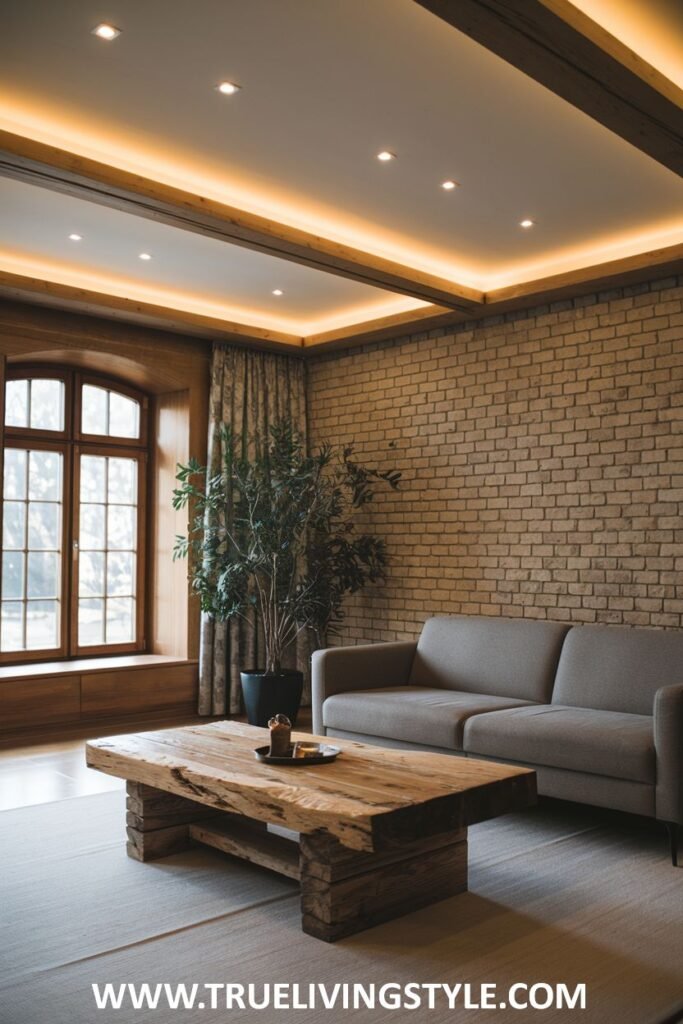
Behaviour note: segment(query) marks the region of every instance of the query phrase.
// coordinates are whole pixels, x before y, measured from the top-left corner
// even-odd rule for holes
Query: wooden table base
[[[331,942],[467,890],[467,829],[452,831],[413,842],[399,842],[382,852],[364,853],[349,849],[323,830],[299,836],[299,843],[271,831],[263,822],[219,811],[211,813],[203,804],[141,784],[127,782],[127,827],[129,856],[141,861],[153,860],[187,848],[193,841],[202,843],[300,881],[303,931],[320,939]]]

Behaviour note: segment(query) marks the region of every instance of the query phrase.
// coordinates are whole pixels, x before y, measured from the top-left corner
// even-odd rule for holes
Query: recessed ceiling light
[[[377,158],[379,161],[386,162],[396,159],[396,154],[390,151],[384,150],[377,153]]]
[[[217,91],[224,95],[232,95],[240,91],[241,87],[236,83],[228,81],[223,81],[216,86]]]
[[[449,179],[442,182],[441,185],[442,189],[449,191],[453,190],[458,187],[459,183],[453,180]]]
[[[151,260],[152,258],[151,254],[144,252],[139,254],[139,258],[142,260],[147,261]]]
[[[82,240],[82,236],[76,233],[72,233],[68,236],[71,241],[77,242]]]
[[[534,221],[528,218],[527,218],[520,221],[520,226],[524,229],[531,229],[534,225]]]
[[[282,290],[278,288],[273,290],[272,293],[274,296],[278,296],[278,297],[283,295],[283,291]]]
[[[121,30],[108,23],[100,23],[92,30],[92,34],[96,35],[99,38],[109,41],[113,40],[120,35]]]

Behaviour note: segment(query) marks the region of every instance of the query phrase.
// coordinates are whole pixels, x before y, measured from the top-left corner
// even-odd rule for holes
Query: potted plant
[[[276,422],[265,435],[242,438],[225,425],[221,429],[221,468],[212,474],[195,459],[178,468],[173,507],[192,509],[188,533],[177,537],[173,557],[188,557],[191,588],[200,598],[202,610],[224,622],[234,616],[249,617],[255,607],[264,639],[264,665],[240,672],[248,721],[263,726],[275,713],[284,713],[294,722],[300,705],[303,682],[302,672],[282,669],[283,654],[302,630],[311,629],[319,645],[341,620],[344,596],[385,577],[386,553],[382,539],[356,531],[354,512],[371,502],[376,482],[398,487],[399,472],[379,472],[354,462],[352,446],[342,447],[324,443],[309,455],[302,437],[287,418]]]

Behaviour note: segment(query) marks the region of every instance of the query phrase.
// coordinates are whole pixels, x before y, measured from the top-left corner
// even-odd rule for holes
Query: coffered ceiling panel
[[[0,126],[247,209],[476,288],[490,289],[679,242],[683,237],[683,184],[678,177],[411,0],[146,0],[113,0],[107,5],[79,0],[3,0],[0,39]],[[243,269],[219,278],[227,302],[250,305],[277,274],[240,249]],[[375,299],[336,282],[329,300],[313,287],[306,315],[311,321],[327,310]],[[177,281],[212,290],[216,277],[190,266],[184,275],[180,250],[168,261]],[[105,19],[122,31],[111,43],[92,35],[93,27]],[[222,80],[241,86],[230,96],[215,90]],[[112,246],[112,272],[121,273],[119,244]],[[293,318],[301,315],[300,307],[281,305]],[[270,316],[270,299],[258,306],[261,315]],[[450,179],[458,185],[447,192],[441,184]],[[384,149],[396,159],[377,160]]]

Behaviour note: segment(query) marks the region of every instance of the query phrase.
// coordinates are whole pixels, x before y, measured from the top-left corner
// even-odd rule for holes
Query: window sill
[[[52,677],[62,675],[83,675],[129,669],[141,669],[196,664],[196,661],[171,656],[147,654],[84,658],[47,662],[26,662],[13,665],[0,666],[0,683],[10,680],[38,678],[46,676]]]

